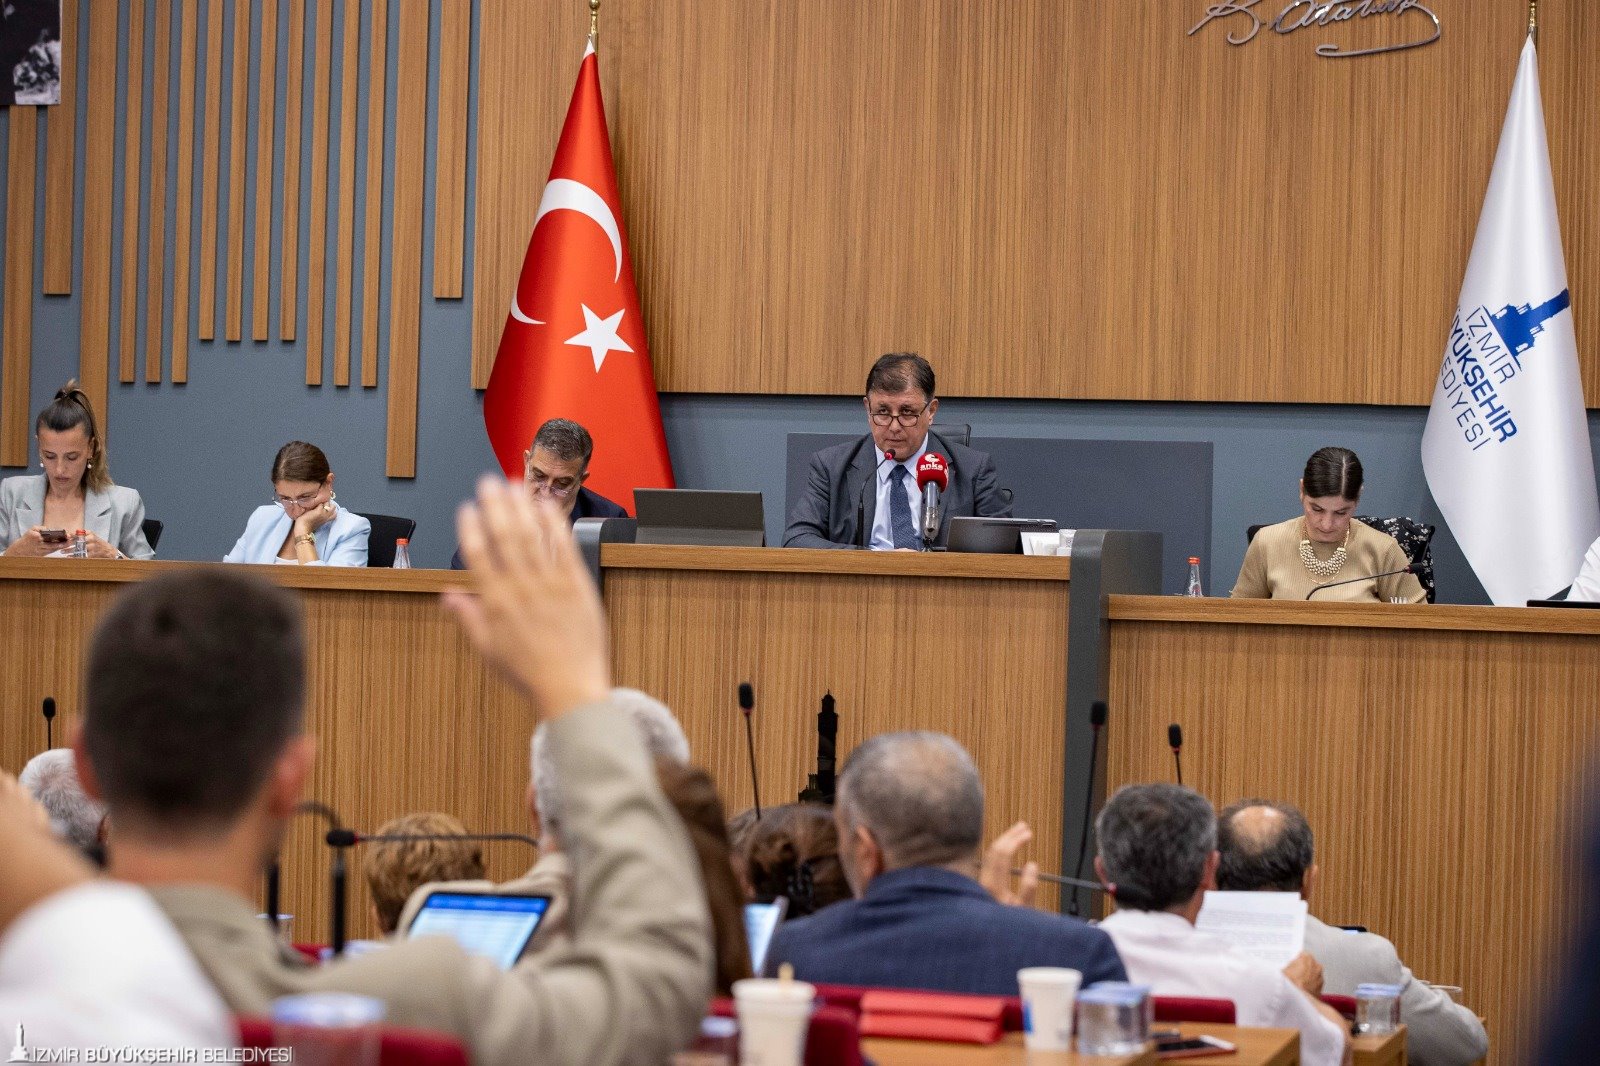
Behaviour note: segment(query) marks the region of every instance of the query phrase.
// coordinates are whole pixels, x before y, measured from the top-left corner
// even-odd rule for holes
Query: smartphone
[[[1155,1044],[1158,1059],[1170,1059],[1200,1057],[1234,1053],[1237,1049],[1237,1045],[1212,1036],[1202,1034],[1191,1038],[1179,1038],[1175,1040],[1161,1040]]]
[[[67,542],[67,532],[63,529],[40,529],[40,535],[41,539],[44,543],[63,544]]]

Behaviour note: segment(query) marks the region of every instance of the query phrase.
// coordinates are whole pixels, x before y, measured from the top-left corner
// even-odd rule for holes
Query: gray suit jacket
[[[858,548],[867,545],[875,519],[877,493],[869,487],[863,494],[863,487],[876,478],[877,457],[870,434],[858,440],[823,449],[811,456],[806,486],[792,511],[784,538],[784,546],[812,548]],[[941,452],[949,461],[949,484],[941,499],[943,512],[936,544],[946,544],[951,516],[1010,516],[1010,507],[999,491],[994,464],[987,454],[946,440],[930,432],[927,450]]]
[[[440,936],[409,939],[383,950],[313,968],[293,958],[256,916],[256,903],[215,885],[157,887],[150,890],[230,1007],[237,1013],[266,1014],[279,995],[337,990],[375,996],[387,1002],[389,1022],[451,1032],[467,1045],[476,1066],[523,1066],[528,1063],[658,1066],[695,1038],[712,989],[711,929],[697,860],[680,820],[656,784],[654,768],[626,712],[608,702],[579,710],[549,725],[550,750],[562,780],[579,784],[563,792],[564,843],[575,874],[570,944],[566,949],[523,960],[507,973]]]
[[[116,547],[125,556],[135,559],[150,559],[155,555],[143,535],[144,506],[138,491],[124,486],[113,485],[103,493],[91,490],[86,492],[84,508],[84,528]],[[46,479],[42,474],[9,477],[0,482],[0,550],[4,550],[29,530],[43,521]]]
[[[1401,1009],[1403,1022],[1407,1027],[1407,1055],[1412,1066],[1465,1066],[1487,1055],[1488,1041],[1483,1026],[1471,1010],[1418,979],[1401,962],[1391,941],[1372,933],[1353,933],[1327,925],[1308,915],[1303,948],[1323,966],[1325,994],[1353,995],[1358,984],[1370,982],[1400,985],[1402,989]]]

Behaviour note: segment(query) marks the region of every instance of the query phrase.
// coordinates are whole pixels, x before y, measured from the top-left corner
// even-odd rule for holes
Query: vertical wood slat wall
[[[0,325],[0,466],[26,466],[30,442],[34,254],[43,243],[39,286],[46,295],[78,296],[80,379],[107,426],[112,353],[120,382],[159,385],[170,352],[170,384],[188,381],[191,342],[217,340],[219,310],[226,340],[244,342],[244,297],[250,296],[250,341],[269,341],[273,266],[278,268],[279,341],[294,341],[299,333],[301,270],[306,269],[305,383],[320,386],[329,324],[336,336],[335,384],[350,384],[355,271],[362,273],[361,384],[376,388],[385,364],[389,381],[386,469],[392,477],[415,477],[427,148],[432,6],[439,13],[442,102],[436,182],[447,191],[434,217],[439,298],[461,298],[464,249],[467,99],[473,0],[154,0],[65,0],[61,105],[9,108],[3,321]],[[385,136],[385,90],[393,82],[398,106],[393,144]],[[75,138],[83,136],[83,200],[74,203]],[[339,300],[332,324],[322,315],[332,266]],[[355,144],[361,101],[367,102],[364,153]],[[387,294],[389,341],[380,348],[380,310]],[[278,121],[279,50],[285,55],[281,125]],[[34,210],[42,196],[45,241],[34,230]],[[338,215],[329,220],[329,185],[338,181]],[[335,225],[336,262],[329,264],[327,228]],[[35,188],[38,149],[44,151],[43,184]],[[393,159],[393,186],[385,196],[384,167]],[[365,72],[361,66],[362,26],[369,30]],[[81,274],[74,294],[74,253],[81,248]],[[390,8],[399,28],[391,58]],[[168,249],[172,255],[170,306],[166,298]],[[392,254],[387,277],[382,269],[385,240]],[[339,106],[339,131],[332,132],[332,107]],[[344,63],[335,65],[335,41],[343,47]],[[302,213],[309,215],[309,235],[300,235]],[[386,203],[392,231],[382,233]],[[358,181],[366,194],[358,213]]]

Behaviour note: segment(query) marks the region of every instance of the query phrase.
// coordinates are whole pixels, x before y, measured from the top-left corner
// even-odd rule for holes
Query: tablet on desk
[[[785,915],[789,901],[786,896],[779,896],[770,903],[746,903],[744,909],[745,925],[752,963],[752,972],[758,976],[762,974],[765,960],[772,936]]]
[[[444,935],[453,937],[467,952],[489,958],[508,971],[521,956],[548,910],[552,898],[548,896],[465,891],[434,891],[427,896],[407,931],[407,936]]]

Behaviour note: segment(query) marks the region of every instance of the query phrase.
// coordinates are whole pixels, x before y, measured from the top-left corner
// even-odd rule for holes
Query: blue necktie
[[[921,540],[914,523],[904,483],[909,471],[902,465],[896,464],[891,468],[890,475],[891,486],[890,521],[893,546],[897,548],[921,549]]]

